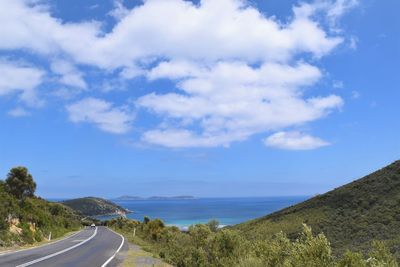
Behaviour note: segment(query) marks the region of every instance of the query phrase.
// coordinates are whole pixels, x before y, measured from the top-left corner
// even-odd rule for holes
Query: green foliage
[[[333,256],[342,256],[347,249],[359,251],[365,255],[370,248],[372,240],[382,240],[391,245],[394,249],[395,256],[400,260],[400,160],[386,167],[365,177],[331,191],[325,194],[319,195],[304,202],[263,217],[232,227],[241,232],[243,236],[252,241],[257,240],[268,240],[277,232],[284,231],[291,240],[296,239],[301,231],[300,224],[305,223],[311,226],[316,233],[324,233],[331,243]]]
[[[152,240],[156,241],[160,239],[162,231],[163,230],[165,226],[163,222],[159,219],[155,219],[155,220],[150,221],[143,227],[143,231],[147,234],[152,238]]]
[[[207,225],[210,229],[211,231],[216,232],[219,228],[219,222],[217,220],[213,219],[214,220],[210,220],[207,224]]]
[[[51,203],[40,198],[33,196],[34,190],[15,190],[20,186],[14,186],[20,183],[15,183],[15,177],[20,177],[21,172],[26,176],[30,176],[29,181],[32,177],[24,167],[19,167],[11,170],[7,178],[9,183],[0,181],[0,246],[4,246],[28,244],[43,240],[43,238],[47,238],[51,231],[52,237],[56,238],[70,231],[78,229],[81,225],[79,216],[71,209],[59,203]],[[29,188],[33,188],[34,181],[27,182]]]
[[[368,262],[363,259],[363,255],[360,253],[348,251],[346,251],[346,252],[343,256],[343,258],[339,261],[338,266],[339,267],[366,267]]]
[[[5,190],[9,193],[14,196],[18,199],[21,199],[25,197],[33,197],[36,189],[36,184],[33,179],[32,175],[28,172],[28,168],[19,166],[21,167],[16,167],[11,169],[6,178],[5,183]]]
[[[80,198],[63,201],[62,203],[85,216],[111,215],[120,214],[124,214],[128,212],[127,210],[120,206],[110,201],[101,198],[91,197],[87,197],[83,198]]]
[[[398,265],[395,258],[393,256],[388,249],[384,243],[379,241],[374,241],[373,244],[373,250],[369,253],[370,257],[368,261],[369,266],[374,267],[386,266],[389,267],[397,267]]]
[[[132,242],[137,243],[177,267],[229,267],[233,266],[244,267],[385,267],[398,267],[395,259],[381,242],[376,242],[367,260],[363,254],[349,251],[341,257],[336,257],[332,255],[330,243],[323,233],[314,235],[310,227],[303,225],[303,229],[297,239],[292,240],[282,232],[275,234],[271,239],[250,241],[243,237],[240,231],[232,229],[220,229],[216,231],[211,230],[209,224],[191,226],[187,232],[182,232],[175,227],[167,227],[158,219],[152,220],[148,219],[143,222],[129,220],[122,218],[107,221],[107,225],[122,233]],[[136,236],[133,236],[133,229],[136,229]]]
[[[208,238],[211,234],[211,232],[210,228],[206,225],[197,224],[199,225],[190,226],[189,231],[189,235],[192,237],[194,245],[196,248],[203,247],[207,244]]]
[[[304,229],[299,239],[296,240],[293,245],[292,260],[292,266],[298,266],[321,267],[327,267],[332,266],[333,262],[330,245],[327,239],[323,234],[319,234],[314,237],[312,233],[311,228],[304,225]]]

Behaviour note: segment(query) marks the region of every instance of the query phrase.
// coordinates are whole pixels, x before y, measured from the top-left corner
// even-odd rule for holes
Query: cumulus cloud
[[[5,95],[16,93],[19,95],[20,99],[31,105],[37,105],[41,102],[37,98],[35,90],[36,87],[43,82],[45,72],[37,68],[28,66],[19,62],[13,62],[6,60],[0,60],[0,96]]]
[[[359,4],[359,0],[338,0],[331,2],[330,5],[329,4],[328,9],[327,15],[330,20],[331,24],[335,24],[339,18],[343,16],[343,14],[344,14]]]
[[[51,69],[54,73],[59,75],[59,83],[69,86],[85,89],[87,88],[87,84],[83,78],[83,74],[79,71],[78,71],[74,65],[69,62],[61,60],[56,60],[51,63]]]
[[[163,129],[158,130],[154,130],[148,131],[143,135],[142,140],[146,142],[172,148],[204,147],[208,147],[223,146],[228,147],[231,142],[240,140],[245,138],[247,136],[240,136],[240,134],[236,134],[235,136],[231,134],[209,135],[197,135],[193,132],[185,129]]]
[[[149,75],[152,79],[166,77],[173,79],[179,79],[178,87],[183,93],[170,93],[161,95],[152,93],[139,98],[136,102],[138,107],[147,108],[155,113],[171,119],[180,120],[182,127],[195,126],[200,127],[200,133],[191,132],[186,129],[151,130],[145,134],[145,140],[149,142],[169,146],[176,143],[179,148],[184,144],[196,146],[211,146],[226,145],[234,141],[241,141],[256,133],[280,129],[312,121],[322,117],[343,104],[342,99],[335,95],[320,97],[303,98],[303,88],[312,85],[320,79],[321,73],[316,67],[303,63],[292,66],[284,64],[267,63],[258,68],[254,68],[240,62],[220,63],[211,68],[197,69],[190,64],[172,62],[171,64],[163,62],[152,70]],[[169,142],[168,138],[174,139]]]
[[[310,150],[315,149],[329,145],[329,143],[319,138],[299,132],[277,132],[264,140],[264,144],[269,147],[290,150]]]
[[[99,24],[95,22],[75,23],[63,23],[50,15],[46,7],[40,4],[27,5],[25,0],[3,0],[0,15],[2,26],[0,33],[3,40],[0,45],[0,49],[12,49],[25,48],[44,54],[65,52],[77,62],[96,65],[103,68],[130,67],[133,63],[145,60],[161,58],[173,59],[180,58],[209,61],[228,60],[244,60],[254,62],[269,60],[290,60],[294,53],[305,52],[319,57],[328,53],[341,42],[342,38],[334,36],[329,37],[323,29],[307,14],[296,12],[292,21],[285,26],[274,19],[266,17],[255,8],[240,0],[204,0],[198,5],[182,0],[149,0],[127,12],[109,33],[103,33]]]
[[[104,131],[116,134],[122,134],[126,133],[131,129],[131,125],[134,118],[132,114],[123,108],[115,107],[110,103],[106,101],[100,99],[92,98],[86,98],[74,103],[67,106],[67,110],[69,114],[70,121],[75,123],[86,122],[94,124],[95,126]]]
[[[229,146],[232,142],[245,140],[255,134],[283,130],[320,119],[343,105],[342,97],[335,95],[321,95],[309,89],[316,86],[323,77],[322,71],[313,64],[322,57],[328,55],[347,38],[337,29],[337,21],[346,12],[357,4],[357,0],[334,0],[302,3],[293,7],[293,16],[283,23],[274,17],[269,17],[245,0],[201,0],[198,4],[182,0],[147,0],[131,9],[124,6],[123,1],[114,0],[114,9],[108,13],[116,19],[115,26],[108,32],[96,21],[68,23],[52,16],[47,6],[40,1],[3,0],[0,9],[1,36],[0,51],[23,50],[52,59],[50,66],[53,75],[57,75],[59,84],[85,89],[90,87],[80,66],[87,65],[109,73],[117,73],[115,79],[127,80],[143,76],[150,82],[160,79],[172,80],[173,86],[165,93],[148,92],[134,100],[136,108],[149,111],[160,119],[159,126],[145,130],[142,137],[145,142],[171,147],[196,147]],[[130,129],[132,118],[123,108],[113,106],[110,102],[93,98],[86,98],[67,107],[71,121],[93,123],[106,132],[125,133]],[[325,19],[325,25],[320,21],[321,16]]]

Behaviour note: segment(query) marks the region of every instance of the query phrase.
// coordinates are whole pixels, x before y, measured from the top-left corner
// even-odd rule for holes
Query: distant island
[[[194,197],[192,196],[188,196],[182,195],[184,196],[174,196],[170,197],[162,196],[154,196],[147,198],[150,200],[162,200],[179,199],[194,199]]]
[[[175,200],[173,199],[180,200],[191,199],[195,199],[195,197],[193,196],[188,195],[176,196],[158,196],[146,197],[132,196],[128,195],[124,195],[113,199],[116,200]]]
[[[117,215],[126,216],[127,213],[131,213],[132,212],[108,200],[96,197],[83,197],[85,198],[80,198],[62,201],[61,203],[69,207],[85,216],[91,216],[112,215]]]
[[[140,200],[144,198],[137,196],[124,195],[119,197],[118,197],[113,200]]]

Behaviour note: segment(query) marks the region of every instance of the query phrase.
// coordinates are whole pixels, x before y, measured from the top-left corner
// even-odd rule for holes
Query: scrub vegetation
[[[220,228],[217,221],[192,226],[184,232],[176,227],[165,225],[163,221],[146,217],[141,221],[131,220],[121,217],[103,223],[123,234],[133,243],[137,244],[163,261],[178,267],[200,267],[204,266],[219,267],[231,266],[246,267],[272,266],[281,267],[394,267],[398,266],[400,244],[400,160],[363,178],[319,196],[261,218],[231,227]],[[0,181],[0,246],[32,243],[43,240],[51,232],[54,238],[76,229],[85,224],[80,214],[60,203],[51,203],[35,196],[36,184],[26,168],[18,167],[11,169],[4,181]]]
[[[151,252],[165,261],[177,267],[225,267],[237,266],[242,267],[341,267],[398,267],[397,261],[383,242],[374,241],[367,255],[356,252],[347,251],[340,257],[334,256],[329,242],[324,234],[314,235],[310,227],[303,225],[303,229],[298,237],[294,240],[289,239],[283,232],[279,232],[269,239],[253,241],[248,239],[237,230],[229,229],[215,229],[215,222],[203,225],[202,224],[191,226],[187,232],[181,232],[177,227],[167,227],[160,219],[150,220],[146,217],[143,222],[121,218],[105,222],[108,226],[125,235],[130,241],[139,245],[146,250]]]
[[[78,229],[82,224],[79,216],[71,209],[59,203],[52,203],[35,196],[36,184],[31,175],[25,167],[12,168],[4,181],[0,181],[0,247],[29,244],[42,241],[44,239],[49,238],[50,232],[53,239],[61,236],[68,232]]]
[[[110,201],[101,198],[93,197],[87,197],[83,198],[78,198],[64,201],[61,203],[71,208],[77,212],[85,216],[89,216],[112,215],[126,215],[129,211],[118,205]]]
[[[120,218],[109,221],[108,225],[123,233],[129,238],[173,265],[180,266],[308,266],[322,267],[327,266],[354,267],[363,266],[398,266],[397,261],[400,257],[400,160],[363,178],[319,196],[261,218],[223,229],[218,229],[216,222],[211,222],[207,225],[197,225],[190,227],[187,232],[181,232],[177,227],[166,227],[161,220],[145,218],[142,222]],[[136,236],[132,237],[134,231]]]
[[[324,194],[315,197],[301,203],[255,220],[249,221],[233,227],[250,240],[268,239],[277,232],[282,231],[286,233],[291,240],[295,239],[301,231],[301,224],[305,223],[311,227],[315,233],[324,233],[331,243],[335,255],[341,255],[348,249],[366,254],[371,246],[371,240],[382,240],[391,248],[397,258],[400,259],[400,161],[396,161],[390,165],[360,179]]]

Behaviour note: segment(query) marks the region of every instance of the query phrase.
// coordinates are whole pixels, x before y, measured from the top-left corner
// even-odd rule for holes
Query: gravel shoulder
[[[154,257],[153,257],[151,253],[147,252],[142,249],[137,245],[130,243],[129,244],[129,250],[125,252],[125,258],[124,262],[119,266],[122,267],[171,267],[173,266],[166,263],[165,263],[161,260]]]

